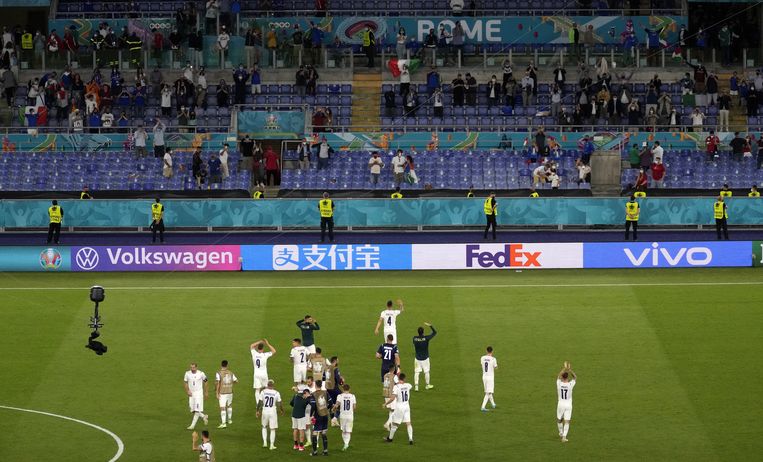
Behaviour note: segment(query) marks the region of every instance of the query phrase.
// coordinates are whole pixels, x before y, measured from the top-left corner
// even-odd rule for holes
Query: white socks
[[[408,425],[407,428],[408,435],[409,441],[413,441],[413,430],[412,425]]]
[[[227,417],[229,422],[232,422],[232,416],[233,410],[232,412],[232,407],[228,407],[227,410]]]
[[[418,372],[414,374],[414,383],[415,387],[418,387],[419,383],[419,376],[420,374]]]
[[[256,405],[258,405],[260,400],[261,392],[260,390],[255,389],[254,395],[255,393],[255,399]]]
[[[270,446],[273,447],[274,447],[274,445],[276,437],[276,430],[274,429],[270,429]]]
[[[481,407],[483,409],[485,409],[487,405],[489,399],[489,395],[487,394],[485,394]]]
[[[389,437],[391,439],[395,438],[394,437],[394,435],[398,427],[397,425],[393,424],[392,424]]]
[[[262,434],[263,446],[266,446],[268,443],[268,430],[266,427],[262,427]]]
[[[349,446],[350,441],[351,437],[351,433],[342,432],[342,437],[344,444],[345,447]]]
[[[311,437],[312,433],[311,429],[308,427],[305,431],[305,435],[306,441],[311,441]]]
[[[560,436],[562,435],[563,431],[563,423],[561,422],[557,422],[558,430]]]
[[[569,430],[569,422],[564,422],[562,435],[565,439],[567,435]]]
[[[489,400],[492,406],[494,407],[496,406],[495,403],[492,392],[490,395],[489,393]]]
[[[195,427],[200,416],[198,412],[194,412],[193,415],[192,421],[190,426],[193,427]]]
[[[227,414],[225,408],[223,408],[220,412],[222,425],[227,423]]]
[[[390,426],[392,422],[392,420],[393,412],[389,412],[388,418],[385,424],[385,426]]]
[[[426,385],[429,386],[430,382],[430,374],[429,372],[425,372],[424,374]]]

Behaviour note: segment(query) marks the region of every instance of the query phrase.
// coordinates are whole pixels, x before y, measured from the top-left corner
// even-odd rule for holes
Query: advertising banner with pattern
[[[411,270],[411,244],[392,245],[384,244],[317,244],[315,245],[247,245],[241,246],[242,262],[242,271],[329,271],[364,270]]]
[[[579,243],[476,243],[474,244],[424,244],[412,246],[412,269],[417,270],[452,269],[541,269],[564,268],[583,268],[583,244]]]
[[[240,137],[246,134],[255,139],[297,139],[301,137],[304,132],[305,126],[305,113],[298,111],[244,111],[237,114],[237,126]]]
[[[170,246],[160,245],[158,246],[113,246],[71,247],[71,271],[95,272],[100,271],[237,271],[241,269],[240,256],[240,245],[212,245],[206,246],[200,245]]]
[[[686,242],[588,243],[583,244],[584,252],[584,268],[639,268],[718,267],[748,267],[752,265],[750,249],[751,241],[729,241],[723,242],[712,241],[708,242]]]
[[[43,247],[39,246],[4,246],[0,248],[0,271],[10,271],[53,272],[70,271],[70,248],[62,246]]]

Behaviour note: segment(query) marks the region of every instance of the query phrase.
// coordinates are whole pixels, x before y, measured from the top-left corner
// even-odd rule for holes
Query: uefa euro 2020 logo
[[[61,267],[62,263],[62,257],[59,251],[53,248],[47,248],[40,253],[40,263],[41,267],[45,270],[57,270]]]
[[[277,131],[281,128],[280,127],[278,123],[278,118],[276,114],[268,114],[265,119],[264,129],[267,130],[273,131]]]

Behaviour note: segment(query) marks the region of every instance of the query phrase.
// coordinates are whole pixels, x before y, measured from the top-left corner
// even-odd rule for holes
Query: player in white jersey
[[[305,383],[307,376],[307,364],[309,355],[309,351],[302,344],[301,339],[295,338],[292,342],[293,349],[292,347],[290,354],[290,359],[293,364],[293,377],[294,385],[297,386],[301,383]]]
[[[556,381],[558,398],[557,411],[557,422],[560,439],[563,443],[568,441],[567,437],[572,413],[572,397],[573,389],[576,383],[576,375],[571,369],[571,364],[566,360],[562,369],[559,373]]]
[[[267,363],[268,359],[276,353],[276,349],[269,343],[267,339],[262,339],[251,344],[250,349],[252,357],[254,372],[253,389],[254,387],[256,404],[258,404],[262,390],[267,386],[268,380]],[[266,352],[264,349],[266,345],[270,351]]]
[[[413,445],[413,430],[410,415],[410,398],[412,385],[405,382],[406,375],[402,373],[398,375],[398,382],[393,388],[393,396],[387,400],[386,404],[394,403],[395,409],[392,418],[392,423],[389,435],[386,439],[387,442],[392,442],[395,433],[399,425],[404,422],[407,426],[409,444]]]
[[[274,389],[274,384],[273,380],[269,380],[265,389],[261,392],[261,399],[257,406],[256,416],[261,417],[262,431],[263,447],[268,447],[268,427],[270,430],[270,440],[269,450],[276,450],[275,444],[276,432],[278,424],[277,410],[282,416],[284,412],[280,393]]]
[[[396,321],[397,316],[401,314],[404,310],[403,300],[397,299],[398,310],[393,309],[393,302],[389,299],[385,310],[381,312],[379,319],[375,328],[375,335],[378,335],[379,329],[382,324],[384,327],[384,338],[386,339],[390,333],[393,337],[392,344],[397,344]]]
[[[354,419],[354,413],[356,410],[356,396],[350,392],[350,387],[347,383],[342,386],[343,393],[338,395],[334,408],[335,412],[339,411],[339,424],[344,444],[342,451],[346,451],[349,447]]]
[[[498,367],[496,358],[493,355],[493,348],[489,345],[486,350],[486,354],[480,358],[484,391],[484,398],[481,407],[481,411],[488,412],[487,405],[489,401],[495,410],[496,406],[494,399],[494,370]]]
[[[199,462],[215,462],[215,453],[208,431],[204,430],[201,435],[202,437],[202,443],[198,445],[199,435],[195,430],[192,434],[192,450],[199,453]]]
[[[234,373],[228,369],[228,361],[224,359],[221,363],[221,370],[216,372],[215,381],[216,394],[220,407],[221,423],[217,428],[227,428],[227,424],[232,424],[232,416],[233,386],[239,381]]]
[[[190,370],[185,372],[184,379],[184,388],[188,398],[190,412],[193,416],[191,425],[187,428],[190,430],[194,429],[199,417],[201,417],[205,425],[208,424],[208,416],[203,413],[204,403],[204,398],[208,396],[208,382],[205,373],[197,369],[197,363],[190,363]]]

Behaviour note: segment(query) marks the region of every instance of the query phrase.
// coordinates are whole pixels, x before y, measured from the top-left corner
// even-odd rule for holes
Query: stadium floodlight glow
[[[101,321],[99,310],[99,303],[105,301],[105,291],[103,287],[99,286],[92,286],[90,290],[90,299],[95,303],[94,314],[90,319],[89,327],[93,329],[89,337],[86,348],[90,349],[100,356],[107,352],[107,347],[101,342],[96,340],[100,335],[99,329],[104,325]]]

